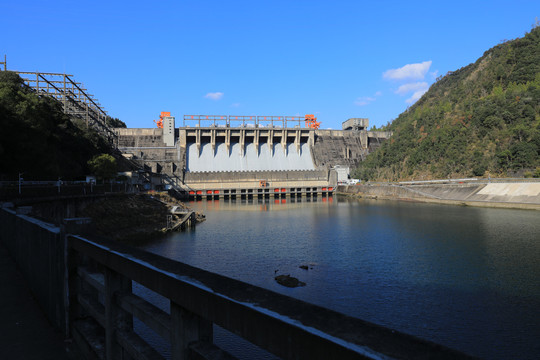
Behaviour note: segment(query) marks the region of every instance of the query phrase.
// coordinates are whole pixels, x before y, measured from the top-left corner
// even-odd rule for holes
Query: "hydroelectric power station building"
[[[306,118],[294,116],[234,116],[184,115],[182,127],[175,128],[175,117],[163,116],[162,128],[116,128],[117,146],[124,156],[140,164],[145,170],[160,175],[166,186],[172,186],[195,198],[241,198],[331,195],[334,191],[338,181],[336,166],[353,168],[375,147],[388,137],[389,133],[367,131],[368,119],[349,119],[343,123],[343,130],[324,130],[303,126]]]

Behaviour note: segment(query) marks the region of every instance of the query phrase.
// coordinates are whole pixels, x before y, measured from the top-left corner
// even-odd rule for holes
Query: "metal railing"
[[[403,181],[399,182],[393,181],[382,182],[378,181],[370,181],[358,183],[358,184],[375,185],[418,185],[441,184],[475,184],[498,183],[535,183],[540,182],[540,178],[494,178],[491,177],[487,178],[471,178],[449,179],[423,180],[417,180]]]
[[[25,181],[20,183],[17,181],[4,181],[0,183],[0,201],[18,199],[32,199],[49,197],[82,196],[98,195],[108,193],[128,193],[136,190],[136,185],[125,182],[117,182],[96,184],[92,182],[78,181]]]
[[[250,116],[228,115],[183,115],[183,127],[189,126],[189,124],[195,122],[195,127],[246,127],[248,128],[252,127],[257,128],[261,127],[272,128],[300,128],[302,124],[306,120],[304,116]]]

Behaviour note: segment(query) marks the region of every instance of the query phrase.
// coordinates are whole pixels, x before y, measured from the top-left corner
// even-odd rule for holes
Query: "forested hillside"
[[[62,112],[61,103],[49,97],[39,96],[27,86],[17,74],[7,71],[0,71],[0,179],[12,180],[17,178],[19,172],[24,173],[24,179],[33,180],[55,179],[60,176],[64,179],[74,179],[89,173],[87,162],[94,156],[101,153],[107,153],[111,151],[106,141],[94,130],[86,128],[85,124],[71,121],[69,117]],[[118,125],[124,124],[117,119],[108,119]]]
[[[367,160],[361,163],[353,175],[363,179],[375,180],[422,179],[473,176],[505,176],[509,173],[521,172],[528,176],[539,173],[540,159],[540,27],[536,27],[524,37],[500,44],[485,52],[483,56],[474,63],[450,73],[438,80],[420,100],[403,113],[387,127],[394,135],[379,150],[368,156]]]

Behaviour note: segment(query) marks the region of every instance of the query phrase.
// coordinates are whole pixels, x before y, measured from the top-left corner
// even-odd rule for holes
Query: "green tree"
[[[27,179],[57,179],[59,176],[66,180],[79,178],[88,173],[88,161],[95,155],[112,151],[106,140],[92,128],[87,128],[84,122],[70,117],[63,113],[61,103],[50,97],[39,95],[29,87],[23,81],[16,73],[8,71],[0,71],[0,178],[15,179],[19,172],[24,172]]]
[[[540,28],[536,27],[524,37],[500,44],[487,51],[474,63],[449,73],[438,79],[422,97],[389,125],[387,130],[393,133],[392,138],[361,162],[354,173],[363,179],[377,180],[454,177],[481,176],[487,172],[504,176],[508,171],[522,169],[534,169],[540,166]]]
[[[108,154],[100,154],[102,155],[97,155],[92,159],[88,163],[89,167],[94,173],[97,177],[105,180],[107,179],[111,179],[115,177],[117,173],[117,164],[116,159],[112,156]]]
[[[114,118],[107,116],[106,121],[107,125],[114,128],[125,128],[127,127],[125,123],[117,118]]]

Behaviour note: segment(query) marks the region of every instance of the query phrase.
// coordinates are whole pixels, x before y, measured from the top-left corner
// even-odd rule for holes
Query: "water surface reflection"
[[[208,219],[194,230],[169,236],[145,247],[150,251],[196,266],[421,337],[485,358],[540,359],[540,284],[540,215],[534,211],[479,208],[385,201],[320,198],[290,201],[281,199],[194,202],[189,205],[206,213]],[[278,285],[273,279],[275,271],[295,276],[307,283],[305,287],[290,289]],[[306,271],[298,267],[303,264],[310,264],[312,269]]]

